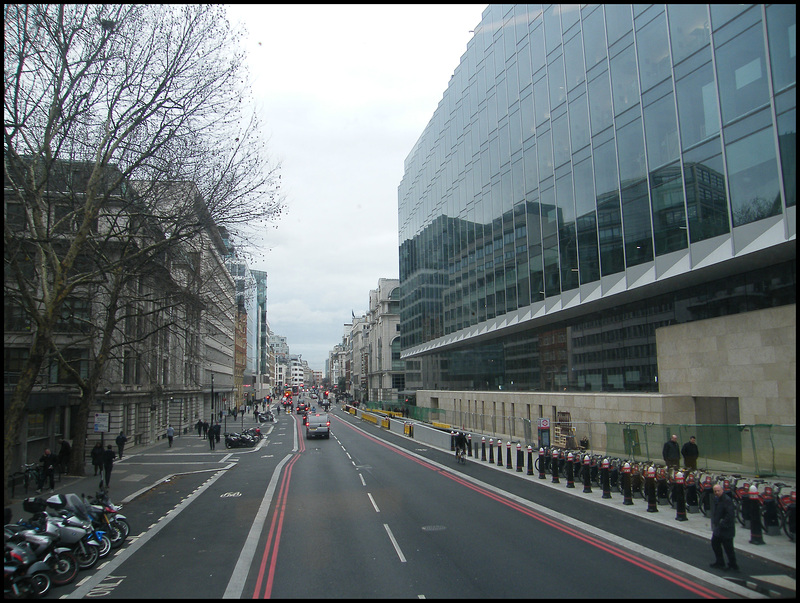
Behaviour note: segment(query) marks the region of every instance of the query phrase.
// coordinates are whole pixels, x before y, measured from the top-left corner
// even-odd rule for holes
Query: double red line
[[[298,452],[288,463],[284,470],[273,513],[272,520],[259,570],[253,597],[254,599],[263,598],[271,598],[281,533],[285,514],[290,479],[294,464],[300,457],[300,453],[305,452],[305,444],[298,426],[298,434],[299,448]],[[269,570],[265,575],[269,563]]]

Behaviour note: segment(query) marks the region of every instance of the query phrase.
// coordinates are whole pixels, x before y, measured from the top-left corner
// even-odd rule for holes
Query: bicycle
[[[40,467],[34,463],[30,463],[22,465],[23,475],[23,485],[26,495],[31,482],[34,486],[38,490],[43,479],[43,476]]]
[[[785,487],[791,487],[786,484],[776,482],[774,495],[777,503],[778,519],[780,525],[784,533],[791,541],[795,541],[796,535],[796,490],[792,490],[790,494],[781,494],[781,490]]]
[[[457,447],[456,450],[456,458],[457,462],[462,464],[466,464],[466,451],[465,449],[461,447]]]

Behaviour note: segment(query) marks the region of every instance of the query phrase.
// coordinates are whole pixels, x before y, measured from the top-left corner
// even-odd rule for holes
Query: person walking
[[[169,424],[166,433],[169,443],[169,447],[172,447],[174,435],[174,428],[170,425]]]
[[[713,488],[715,503],[712,513],[712,535],[711,544],[715,557],[715,562],[709,566],[718,569],[724,569],[723,548],[728,559],[727,569],[734,571],[739,571],[735,556],[733,540],[735,536],[735,511],[732,499],[724,494],[722,485],[716,484]]]
[[[680,458],[680,449],[678,443],[678,439],[677,435],[673,434],[670,440],[665,443],[663,448],[662,455],[668,468],[678,469]]]
[[[202,419],[199,419],[195,426],[198,432],[198,437],[203,437],[203,423]]]
[[[204,440],[207,436],[209,429],[209,424],[207,421],[203,421],[202,430],[203,428],[203,436]]]
[[[116,439],[116,443],[118,448],[118,453],[120,461],[123,457],[123,451],[126,441],[127,443],[127,438],[122,430],[120,432]]]
[[[49,448],[45,449],[43,456],[39,460],[42,464],[42,472],[36,493],[41,493],[46,479],[49,480],[50,492],[54,492],[54,484],[55,466],[59,459],[53,454]]]
[[[99,472],[102,478],[103,451],[102,444],[98,441],[92,449],[91,454],[92,465],[94,466],[94,475],[97,476]]]
[[[219,443],[220,441],[221,426],[218,422],[214,427],[214,435],[216,443]]]
[[[209,427],[207,433],[210,447],[211,451],[215,449],[215,440],[214,429],[213,425],[208,426],[208,424],[204,424]]]
[[[696,443],[696,436],[692,435],[689,442],[685,443],[681,449],[681,453],[684,459],[684,464],[687,469],[696,470],[697,468],[697,460],[699,456],[699,449]]]
[[[101,490],[102,486],[103,481],[106,489],[109,488],[110,482],[110,477],[116,456],[111,444],[108,444],[106,449],[103,453],[103,475],[104,480],[101,480]]]
[[[69,470],[69,465],[71,454],[71,446],[69,442],[65,439],[61,439],[60,444],[60,448],[58,456],[59,467],[62,474],[67,474]]]

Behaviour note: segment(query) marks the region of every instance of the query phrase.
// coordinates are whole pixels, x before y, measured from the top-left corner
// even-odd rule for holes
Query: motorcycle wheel
[[[121,547],[125,539],[125,536],[120,527],[114,523],[107,526],[107,530],[106,534],[109,538],[111,543],[111,548],[114,549]]]
[[[51,584],[51,579],[47,572],[42,571],[34,574],[30,579],[30,585],[34,595],[37,597],[42,597],[50,590]]]
[[[99,551],[99,557],[102,558],[106,557],[111,551],[112,547],[110,539],[107,534],[103,534],[100,544]]]
[[[225,443],[226,448],[230,449],[232,446],[231,444],[227,439]]]
[[[86,544],[78,547],[73,551],[78,562],[80,569],[84,570],[93,568],[99,559],[99,547]]]
[[[55,555],[55,564],[52,575],[50,579],[52,583],[57,586],[61,586],[69,584],[73,582],[77,576],[79,569],[78,561],[73,553],[67,552],[63,552]]]
[[[119,527],[123,534],[123,538],[128,538],[130,531],[130,526],[127,520],[121,519],[114,519],[112,523]]]

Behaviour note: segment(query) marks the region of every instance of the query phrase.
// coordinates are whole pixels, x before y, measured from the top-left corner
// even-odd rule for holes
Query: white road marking
[[[383,524],[386,531],[389,537],[391,542],[395,549],[401,562],[405,563],[406,559],[403,554],[395,538],[388,525],[389,524]]]
[[[380,513],[380,511],[371,494],[369,493],[367,494],[376,512]]]

